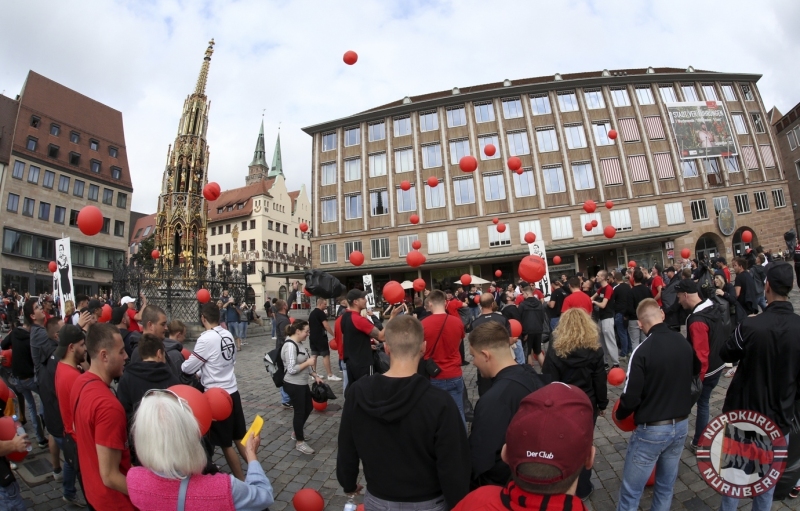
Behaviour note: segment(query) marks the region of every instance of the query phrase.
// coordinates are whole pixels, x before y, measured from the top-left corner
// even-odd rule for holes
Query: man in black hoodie
[[[385,348],[391,359],[390,368],[386,373],[363,377],[348,385],[338,438],[337,479],[347,496],[353,496],[363,489],[357,484],[360,461],[363,465],[368,487],[364,501],[367,509],[388,506],[395,502],[414,503],[421,509],[446,510],[453,508],[469,491],[469,447],[464,427],[456,403],[447,392],[432,386],[426,378],[417,374],[418,365],[424,351],[423,330],[420,322],[407,314],[390,319],[385,328]]]
[[[529,283],[524,282],[520,284],[522,293],[525,298],[519,305],[519,310],[522,321],[523,336],[525,340],[523,344],[528,355],[527,358],[529,364],[532,365],[536,359],[540,365],[544,363],[544,355],[541,347],[541,343],[545,314],[544,309],[541,303],[533,294],[533,289]]]
[[[180,382],[166,362],[164,343],[153,334],[144,334],[138,344],[138,350],[143,360],[129,363],[120,379],[117,389],[117,396],[125,410],[129,427],[133,416],[142,398],[147,391],[153,389],[165,389]]]

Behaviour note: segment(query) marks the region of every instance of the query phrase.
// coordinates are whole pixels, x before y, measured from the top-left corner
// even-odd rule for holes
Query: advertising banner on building
[[[725,111],[722,105],[716,101],[700,102],[666,103],[674,136],[682,159],[689,159],[706,158],[736,155],[737,151]]]
[[[371,274],[366,274],[362,276],[363,289],[367,293],[366,297],[367,308],[375,308],[375,300],[374,295],[372,278]]]
[[[545,273],[543,279],[534,284],[534,288],[539,289],[542,293],[547,301],[549,301],[549,297],[551,293],[551,289],[549,277],[549,271],[545,247],[544,241],[538,236],[535,242],[529,244],[529,250],[531,255],[536,255],[540,257],[544,260],[545,268]]]
[[[58,297],[61,314],[66,310],[65,302],[71,299],[74,303],[74,291],[71,258],[70,238],[69,237],[56,240],[55,244],[57,271],[54,275],[54,294]]]

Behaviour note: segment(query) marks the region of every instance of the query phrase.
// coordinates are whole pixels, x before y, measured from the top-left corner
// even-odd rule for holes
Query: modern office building
[[[776,119],[772,127],[775,135],[780,156],[780,161],[786,173],[786,178],[791,199],[787,198],[791,202],[795,232],[800,234],[800,213],[797,208],[800,201],[800,104],[797,104],[786,114]]]
[[[350,286],[370,272],[377,286],[390,279],[402,281],[422,277],[435,286],[467,272],[491,279],[498,268],[508,278],[516,275],[518,260],[529,251],[523,235],[532,231],[546,244],[550,273],[596,272],[600,268],[624,266],[631,258],[642,264],[669,263],[685,247],[702,257],[722,255],[729,259],[745,251],[740,234],[747,228],[755,233],[752,243],[777,250],[783,246],[782,235],[793,223],[786,209],[788,186],[757,86],[760,75],[703,71],[687,68],[634,69],[567,74],[498,82],[412,96],[347,117],[303,128],[312,138],[312,266],[334,274]],[[418,238],[428,261],[416,270],[406,265],[405,256]],[[475,172],[462,172],[458,163],[464,155],[474,155],[479,163]],[[357,268],[347,262],[351,250],[362,250],[367,260]],[[505,163],[512,155],[522,159],[522,174],[513,173]],[[581,207],[587,199],[599,203],[596,213],[585,213]],[[612,240],[604,237],[604,227],[611,225],[617,230]],[[707,115],[712,123],[680,124],[698,118]],[[507,227],[501,234],[491,220],[494,216]],[[486,155],[484,149],[490,143],[498,149],[492,157]],[[594,219],[598,226],[587,232],[583,226]],[[431,176],[439,181],[433,189],[427,184]],[[412,185],[406,192],[400,188],[404,180]],[[607,200],[614,201],[612,210],[602,206]]]

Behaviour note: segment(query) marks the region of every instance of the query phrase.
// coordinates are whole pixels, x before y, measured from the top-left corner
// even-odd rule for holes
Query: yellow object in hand
[[[255,436],[253,437],[259,436],[264,423],[263,419],[260,415],[256,415],[253,422],[250,427],[246,434],[242,440],[242,444],[246,444],[249,436]]]

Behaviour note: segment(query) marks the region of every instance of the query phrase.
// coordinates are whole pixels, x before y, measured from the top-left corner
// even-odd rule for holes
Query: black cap
[[[57,361],[63,359],[69,346],[85,339],[85,334],[81,328],[75,325],[65,324],[59,331],[59,343],[54,355]]]
[[[90,313],[94,313],[97,309],[101,309],[103,305],[101,301],[96,299],[92,299],[88,301],[87,309]]]
[[[357,289],[351,289],[347,294],[346,298],[349,304],[357,300],[366,297],[368,293]]]
[[[782,296],[787,296],[793,287],[794,283],[794,274],[792,266],[788,263],[784,262],[773,262],[767,266],[767,281],[770,285],[772,291]]]
[[[697,285],[693,280],[689,279],[681,279],[675,287],[676,292],[684,292],[690,294],[695,294],[698,292]]]
[[[119,307],[112,308],[111,321],[111,325],[117,325],[121,324],[128,309],[127,304]]]

